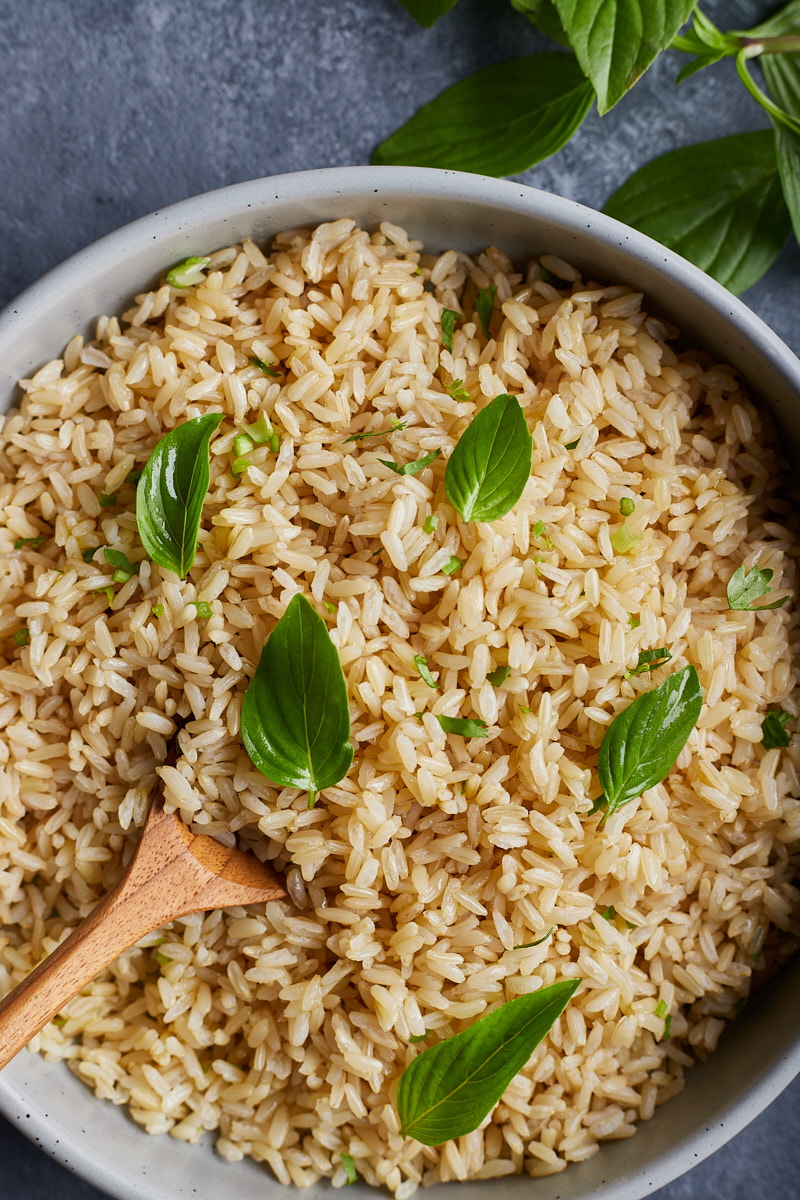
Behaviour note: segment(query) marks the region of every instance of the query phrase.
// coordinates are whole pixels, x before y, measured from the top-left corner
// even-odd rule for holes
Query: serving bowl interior
[[[0,404],[13,404],[17,381],[57,354],[76,331],[90,334],[97,315],[117,312],[176,261],[250,237],[261,242],[283,229],[349,216],[370,228],[385,220],[404,226],[431,251],[454,247],[472,252],[493,243],[518,262],[545,252],[570,260],[587,277],[629,284],[646,293],[646,307],[679,325],[687,341],[734,365],[778,423],[785,454],[800,468],[800,362],[758,318],[713,280],[648,238],[576,203],[514,183],[436,170],[390,167],[329,169],[253,181],[195,198],[137,221],[78,254],[28,290],[0,316]],[[794,996],[800,983],[800,962],[793,962],[753,998],[710,1060],[690,1072],[683,1097],[660,1108],[632,1139],[606,1144],[595,1157],[548,1178],[506,1177],[502,1183],[509,1200],[523,1200],[535,1187],[537,1200],[639,1200],[709,1155],[756,1116],[800,1070],[800,1021]],[[146,1137],[121,1109],[99,1102],[67,1069],[23,1052],[0,1076],[0,1110],[54,1157],[118,1200],[166,1200],[210,1196],[257,1200],[284,1191],[264,1169],[249,1161],[230,1165],[215,1155],[211,1139],[197,1148],[167,1137]],[[461,1184],[444,1184],[436,1192],[444,1200],[453,1200]],[[489,1181],[468,1185],[474,1198],[496,1186]],[[368,1189],[357,1183],[347,1195],[355,1200]],[[328,1189],[320,1183],[311,1196]]]

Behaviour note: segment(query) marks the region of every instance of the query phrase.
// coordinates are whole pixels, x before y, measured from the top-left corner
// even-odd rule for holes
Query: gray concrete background
[[[376,144],[438,91],[489,62],[553,47],[503,0],[464,0],[431,31],[419,29],[393,0],[42,0],[0,1],[0,307],[62,259],[111,230],[151,210],[209,189],[264,175],[313,167],[367,163]],[[767,120],[739,84],[730,61],[704,72],[676,89],[673,81],[683,57],[664,54],[626,99],[601,121],[594,113],[562,152],[519,178],[597,208],[635,168],[671,147],[764,126]],[[755,1200],[800,1198],[800,1081],[796,1081],[756,1122],[708,1161],[657,1194],[658,1200]],[[99,1192],[57,1166],[0,1119],[0,1196],[5,1200],[102,1200]],[[772,269],[743,299],[799,353],[800,248],[791,240]],[[773,10],[770,0],[705,0],[704,10],[724,28],[749,26]]]

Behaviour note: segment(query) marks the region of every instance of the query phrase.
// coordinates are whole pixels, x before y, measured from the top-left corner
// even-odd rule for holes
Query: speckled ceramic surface
[[[213,192],[146,217],[95,244],[46,276],[0,315],[0,402],[11,403],[16,379],[57,354],[75,330],[88,330],[97,314],[115,311],[177,259],[250,236],[258,241],[283,228],[349,215],[371,226],[384,219],[404,225],[435,250],[452,245],[472,251],[492,242],[517,260],[543,251],[560,255],[595,277],[629,283],[645,291],[648,305],[683,327],[688,339],[736,365],[779,422],[787,454],[800,466],[800,362],[751,311],[702,273],[647,238],[573,202],[514,183],[461,174],[406,168],[338,168],[273,177]],[[795,962],[758,995],[724,1037],[716,1055],[691,1072],[683,1096],[662,1107],[633,1139],[606,1145],[592,1160],[545,1179],[506,1178],[502,1186],[508,1200],[562,1200],[639,1200],[715,1150],[757,1115],[800,1070],[800,1020],[795,999],[800,981],[800,962]],[[121,1110],[98,1100],[60,1064],[50,1064],[24,1052],[0,1075],[0,1110],[48,1152],[118,1200],[226,1200],[271,1200],[287,1192],[252,1162],[228,1164],[213,1154],[212,1143],[195,1148],[167,1137],[147,1138]],[[439,1200],[454,1200],[463,1185],[439,1185]],[[490,1196],[493,1182],[469,1185],[470,1197]],[[348,1189],[348,1200],[365,1200],[368,1190],[360,1184]],[[323,1183],[305,1193],[310,1199],[330,1189]]]

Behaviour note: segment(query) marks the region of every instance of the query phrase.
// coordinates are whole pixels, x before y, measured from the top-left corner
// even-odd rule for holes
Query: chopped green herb
[[[264,374],[272,378],[281,378],[280,373],[274,369],[271,365],[264,360],[252,354],[248,359],[249,365],[256,367]]]
[[[671,660],[673,654],[665,647],[641,651],[640,650],[636,667],[626,671],[623,676],[625,679],[645,673],[651,672]]]
[[[328,613],[332,614],[336,614],[338,610],[338,605],[335,603],[327,600],[323,601],[323,606]]]
[[[726,592],[729,609],[736,610],[759,611],[781,607],[787,602],[788,596],[767,605],[754,605],[754,601],[769,593],[774,572],[769,568],[762,570],[756,565],[746,574],[744,565],[740,565],[727,583]]]
[[[442,568],[443,573],[449,576],[458,571],[464,564],[466,560],[462,560],[455,556],[451,556],[447,563]]]
[[[456,379],[446,386],[446,390],[452,398],[458,402],[469,402],[471,398],[469,391],[465,388],[463,379]]]
[[[616,916],[616,909],[612,906],[608,906],[601,915],[604,919],[609,920],[613,920]]]
[[[251,437],[246,434],[240,434],[235,435],[233,442],[233,451],[236,458],[243,457],[255,448],[255,443]]]
[[[640,617],[634,614],[630,613],[628,615],[628,622],[631,629],[635,629],[640,627],[641,623]]]
[[[358,1182],[359,1176],[355,1166],[355,1161],[352,1155],[343,1152],[341,1155],[341,1162],[346,1174],[348,1185]]]
[[[67,1020],[68,1019],[60,1015],[58,1015],[52,1018],[53,1022],[56,1026],[60,1028],[66,1025]]]
[[[420,1035],[411,1036],[409,1040],[411,1044],[418,1044],[426,1040],[430,1035],[430,1031],[426,1029],[424,1033]]]
[[[467,738],[488,736],[488,725],[481,719],[464,719],[435,714],[440,725],[445,732],[463,736]]]
[[[414,664],[420,677],[426,685],[433,689],[440,690],[439,685],[434,678],[428,666],[426,656],[417,654],[414,658]]]
[[[241,457],[234,459],[231,465],[231,472],[234,476],[238,476],[244,473],[248,467],[252,465],[251,460],[245,457]]]
[[[421,1052],[403,1072],[398,1083],[395,1105],[399,1117],[401,1133],[427,1145],[437,1145],[475,1130],[525,1065],[536,1047],[552,1026],[579,986],[580,979],[562,981],[508,1001],[461,1032]]]
[[[45,540],[44,535],[34,536],[35,537],[17,539],[14,544],[14,549],[17,550],[30,546],[35,549],[39,547]]]
[[[539,945],[543,943],[551,936],[555,929],[551,928],[540,938],[534,941],[516,946],[512,949],[518,949],[531,948]]]
[[[28,627],[21,627],[15,631],[13,636],[16,646],[23,647],[29,644],[30,639],[30,635]]]
[[[126,583],[134,574],[138,574],[141,566],[140,562],[132,564],[123,552],[104,546],[103,551],[106,563],[115,568],[112,577],[114,583]]]
[[[632,498],[626,497],[621,497],[619,504],[619,510],[621,514],[626,517],[632,516],[635,511],[635,504]]]
[[[655,1010],[655,1014],[657,1018],[662,1018],[666,1015],[667,1011],[667,1006],[665,1001],[661,1000],[658,1004]]]
[[[510,667],[506,664],[497,667],[492,671],[487,674],[486,678],[493,687],[498,688],[504,683],[510,673]]]
[[[620,554],[627,554],[643,540],[643,533],[633,533],[626,524],[622,524],[613,530],[610,536],[610,542],[613,549]]]
[[[767,750],[775,748],[784,748],[790,745],[790,736],[784,727],[793,719],[791,714],[779,709],[777,710],[768,710],[762,722],[762,746]]]
[[[518,704],[519,712],[523,715],[530,715],[533,711],[531,707]]]
[[[274,431],[270,438],[270,442],[269,442],[271,450],[275,453],[277,453],[279,449],[280,443],[279,435]]]
[[[212,616],[213,612],[211,604],[205,601],[192,601],[191,604],[195,607],[197,619],[208,619]]]
[[[129,472],[125,479],[124,483],[137,484],[142,474],[142,470],[138,469],[134,469]]]
[[[399,475],[415,476],[442,454],[440,449],[437,449],[432,452],[413,462],[401,465],[393,461],[381,459],[377,460]]]
[[[556,278],[547,268],[540,264],[539,268],[540,272],[540,279],[549,285],[554,286],[556,285]]]
[[[163,966],[172,961],[170,958],[159,951],[157,951],[155,956],[157,961],[160,966]]]
[[[106,595],[108,607],[113,608],[114,596],[114,591],[111,586],[94,590],[94,594],[99,596]]]
[[[462,314],[455,311],[444,308],[441,315],[442,345],[448,352],[452,353],[454,325],[456,320],[460,321],[464,320]]]
[[[432,534],[437,528],[439,521],[439,517],[436,515],[431,515],[426,517],[423,523],[423,529],[425,533]]]
[[[117,493],[107,494],[101,492],[99,498],[101,507],[114,507],[117,503]]]
[[[665,1040],[670,1038],[671,1025],[672,1021],[672,1014],[668,1014],[665,1019],[663,1039]]]
[[[579,438],[569,443],[565,444],[565,448],[569,450],[575,449],[579,445],[580,438]]]
[[[84,562],[89,563],[93,561],[95,555],[100,548],[99,545],[95,547],[87,547],[82,552],[82,558]]]
[[[533,527],[532,532],[534,538],[539,538],[544,535],[546,526],[543,520],[538,520]]]
[[[480,322],[483,333],[486,338],[490,338],[490,322],[494,307],[495,299],[497,291],[496,285],[491,284],[485,289],[479,290],[476,302],[476,309]]]
[[[158,618],[162,618],[164,615],[165,609],[163,604],[158,603],[152,606],[152,614]]]
[[[380,556],[382,552],[382,547],[379,547],[378,549],[373,552],[372,553],[370,557],[372,558],[376,558]]]
[[[205,269],[210,263],[210,258],[199,256],[190,256],[172,268],[167,274],[166,279],[168,284],[176,288],[184,289],[202,282],[205,277],[203,273]]]
[[[373,431],[360,431],[344,439],[345,443],[353,441],[359,441],[374,437],[387,436],[393,432],[402,430],[406,428],[407,422],[399,420],[395,418],[391,418],[391,423],[389,428]]]

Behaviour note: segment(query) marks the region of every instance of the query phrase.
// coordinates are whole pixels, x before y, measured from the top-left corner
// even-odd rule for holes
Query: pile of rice
[[[280,1181],[306,1187],[324,1175],[344,1184],[343,1151],[365,1179],[404,1197],[437,1180],[551,1174],[594,1154],[603,1140],[625,1137],[682,1087],[685,1068],[712,1049],[760,970],[772,969],[795,948],[799,894],[793,882],[800,822],[797,751],[761,748],[761,721],[770,707],[798,714],[797,621],[791,606],[763,612],[728,611],[724,585],[737,566],[772,568],[778,597],[796,588],[796,541],[774,489],[781,472],[764,420],[729,368],[669,347],[677,332],[644,313],[630,288],[583,282],[569,265],[546,256],[523,275],[495,248],[473,259],[452,249],[436,258],[390,223],[371,234],[345,220],[279,235],[267,253],[250,242],[213,253],[205,281],[185,291],[162,285],[37,372],[1,431],[0,591],[0,993],[14,986],[87,913],[130,860],[158,774],[170,805],[198,830],[244,844],[285,871],[290,900],[184,918],[127,951],[34,1040],[33,1047],[68,1064],[101,1097],[126,1106],[143,1128],[193,1142],[210,1130],[223,1157],[266,1162]],[[306,794],[274,787],[250,764],[239,736],[240,703],[265,639],[298,590],[326,617],[348,681],[355,757],[350,773],[308,810]],[[428,1029],[428,1046],[511,998],[578,976],[583,986],[479,1131],[432,1149],[400,1136],[392,1101],[397,1079]],[[195,565],[184,582],[149,561],[106,602],[112,568],[82,558],[87,547],[108,545],[140,560],[131,481],[163,433],[190,418],[221,409],[227,417],[211,446],[211,478]],[[688,662],[697,666],[705,698],[700,720],[668,779],[598,827],[596,751],[615,713]],[[521,502],[494,524],[460,524],[444,493],[444,463],[477,407],[506,391],[520,398],[533,435],[533,470]],[[230,474],[236,429],[266,410],[281,436],[277,455],[262,445],[241,477]],[[491,735],[467,741],[442,732],[433,713],[484,719]],[[612,550],[623,495],[636,500],[628,528],[645,536],[628,555]],[[669,667],[625,680],[641,648],[670,648]],[[473,315],[477,288],[497,286],[490,340]],[[443,455],[416,476],[397,476],[379,458],[408,462],[441,447]],[[176,715],[188,717],[175,767],[161,767]],[[463,312],[448,353],[441,340],[442,307]],[[432,692],[415,672],[413,656],[424,653],[442,688]],[[407,426],[381,438],[346,442],[352,431],[387,429],[394,416]],[[280,363],[278,380],[264,375],[250,357]],[[495,689],[486,674],[507,663],[510,675]],[[453,399],[445,386],[460,379],[472,399]],[[14,549],[15,540],[44,534],[42,546]],[[441,571],[454,554],[465,562],[453,576]],[[212,617],[199,620],[193,600],[211,604]]]

